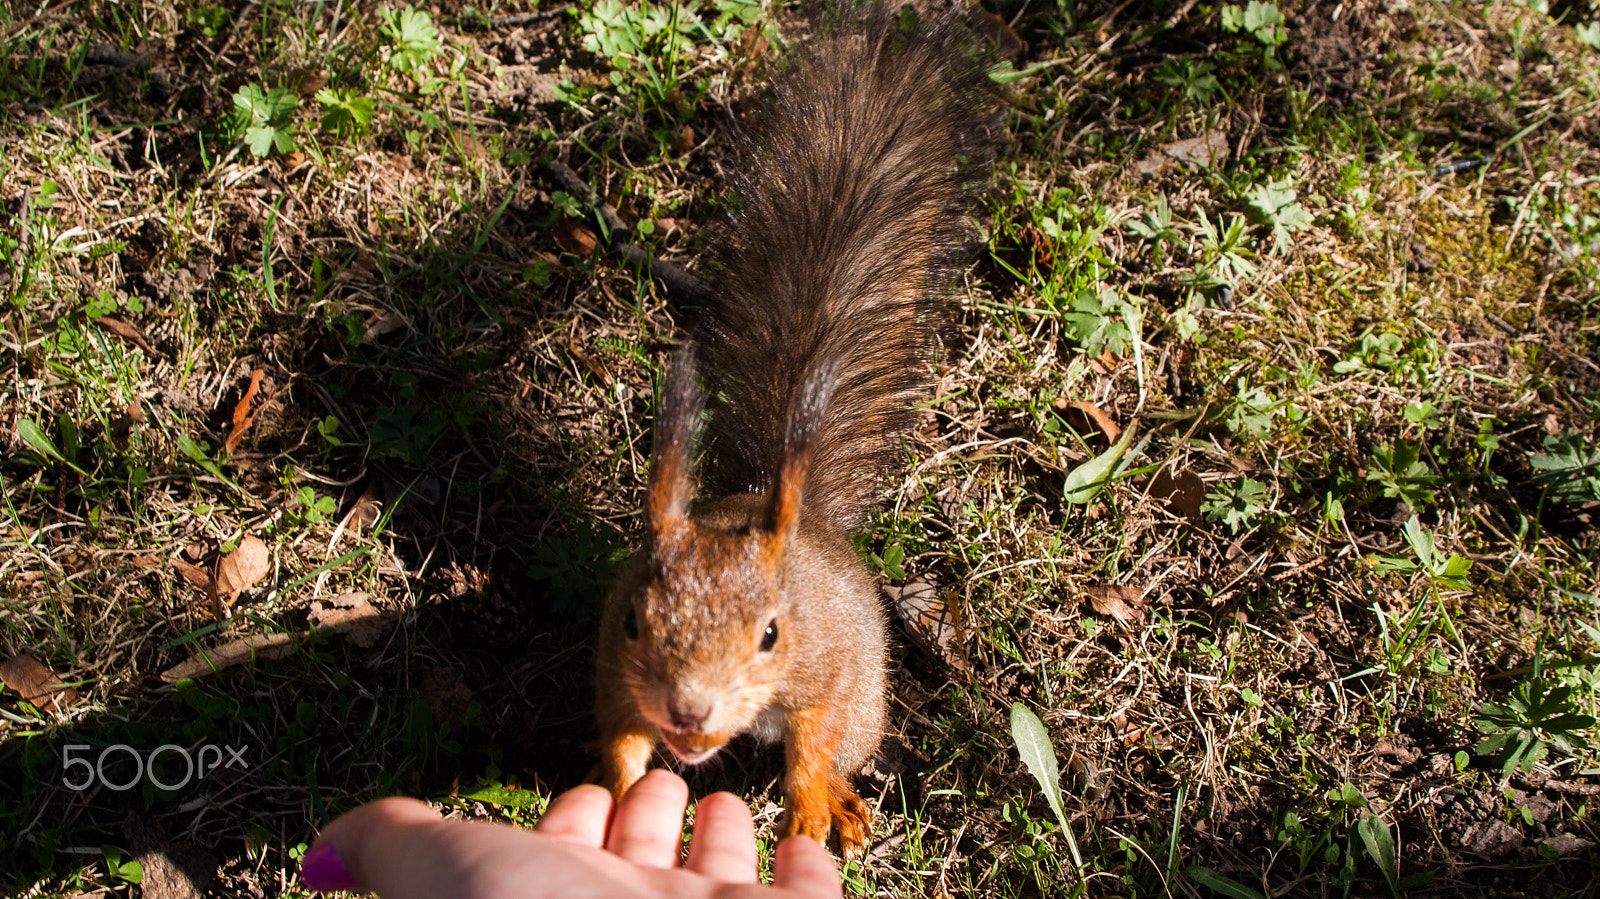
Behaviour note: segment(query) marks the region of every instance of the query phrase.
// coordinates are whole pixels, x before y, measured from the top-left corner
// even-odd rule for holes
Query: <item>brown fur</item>
[[[989,105],[979,64],[963,56],[954,24],[908,28],[886,7],[878,4],[856,31],[827,33],[812,40],[781,73],[747,147],[739,209],[719,250],[719,302],[698,329],[712,398],[709,463],[719,498],[693,506],[692,441],[702,411],[690,349],[680,356],[663,384],[646,512],[648,535],[608,598],[600,631],[597,712],[602,733],[602,779],[619,796],[643,774],[658,740],[688,764],[703,761],[739,732],[786,742],[786,831],[824,839],[833,830],[847,855],[864,849],[870,814],[847,780],[876,749],[883,735],[886,634],[875,576],[862,564],[848,537],[868,511],[912,406],[924,394],[935,316],[947,295],[963,228],[962,205],[979,172]]]

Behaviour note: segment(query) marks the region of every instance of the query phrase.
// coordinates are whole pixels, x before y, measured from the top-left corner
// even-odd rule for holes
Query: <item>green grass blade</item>
[[[88,475],[83,469],[65,457],[49,436],[37,423],[30,419],[23,418],[16,421],[16,431],[19,437],[42,456],[65,464],[81,475]]]
[[[237,490],[238,486],[222,472],[220,468],[193,439],[186,435],[180,435],[176,441],[178,447],[188,458],[212,476]]]
[[[1220,874],[1205,866],[1193,866],[1185,872],[1188,878],[1199,885],[1232,899],[1267,899],[1262,893]]]
[[[16,421],[16,429],[18,436],[37,452],[46,457],[57,461],[66,462],[65,458],[51,439],[35,421],[24,418]]]

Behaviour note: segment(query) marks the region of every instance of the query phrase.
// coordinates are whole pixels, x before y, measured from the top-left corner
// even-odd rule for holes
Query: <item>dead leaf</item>
[[[253,586],[262,579],[270,569],[270,553],[266,544],[258,538],[249,536],[242,539],[236,549],[218,562],[216,573],[216,583],[219,594],[225,595],[230,602],[242,591]]]
[[[1091,801],[1097,800],[1105,788],[1101,772],[1097,764],[1085,755],[1073,750],[1068,757],[1062,773],[1073,784],[1076,791]]]
[[[460,149],[463,157],[474,157],[481,160],[486,160],[492,158],[492,152],[482,143],[470,135],[464,133],[459,135]]]
[[[334,277],[335,283],[346,280],[370,283],[374,283],[380,280],[377,260],[367,250],[359,250],[346,266],[339,271]]]
[[[1007,23],[1003,18],[985,10],[974,7],[968,18],[971,27],[987,41],[995,57],[1002,59],[1019,57],[1027,51],[1027,45]]]
[[[209,571],[180,559],[175,559],[170,561],[174,569],[190,583],[201,590],[212,591],[216,589],[215,580]]]
[[[328,548],[330,553],[337,547],[342,537],[348,530],[359,536],[363,529],[375,526],[382,516],[382,488],[378,480],[370,480],[358,499],[340,520],[329,540]]]
[[[368,594],[355,592],[338,595],[325,604],[314,601],[308,618],[321,629],[327,629],[344,636],[358,647],[369,648],[376,644],[387,632],[381,612],[370,604]]]
[[[67,706],[77,701],[78,697],[73,688],[62,685],[58,676],[49,668],[29,653],[21,653],[0,664],[0,681],[20,695],[24,700],[40,709],[64,714]]]
[[[401,314],[391,309],[383,309],[376,312],[369,322],[363,334],[363,341],[370,341],[398,330],[406,325],[406,320]]]
[[[1148,152],[1133,164],[1135,171],[1146,177],[1154,177],[1175,163],[1186,168],[1213,168],[1226,160],[1229,151],[1226,132],[1219,129],[1212,129],[1196,137],[1172,142]]]
[[[210,650],[201,652],[190,659],[164,671],[160,676],[164,682],[171,683],[184,679],[199,678],[258,658],[267,659],[278,659],[292,654],[297,650],[299,641],[304,635],[280,633],[276,634],[260,634],[236,640]]]
[[[1177,141],[1164,145],[1161,149],[1163,153],[1172,159],[1186,165],[1210,168],[1226,160],[1229,150],[1226,131],[1218,129],[1211,129],[1196,137]]]
[[[140,402],[135,400],[128,405],[126,412],[113,420],[111,430],[112,439],[119,450],[126,450],[130,439],[135,430],[144,421],[144,414]]]
[[[1053,267],[1054,243],[1035,225],[1031,223],[1023,227],[1018,239],[1031,250],[1034,263],[1039,267],[1048,268]]]
[[[1095,585],[1086,590],[1092,607],[1096,614],[1113,618],[1126,626],[1137,626],[1143,624],[1143,612],[1139,607],[1144,605],[1142,591],[1129,587],[1117,585]]]
[[[224,451],[231,455],[235,450],[245,431],[253,421],[250,407],[264,376],[263,369],[255,369],[252,373],[250,382],[243,396],[235,406],[232,415],[232,428],[224,443]]]
[[[569,340],[566,345],[570,353],[594,375],[608,385],[612,383],[613,377],[605,365],[585,351],[581,344],[574,340]]]
[[[180,559],[173,559],[170,564],[180,575],[203,593],[205,597],[207,610],[215,620],[223,620],[226,616],[219,599],[216,580],[211,571]]]
[[[683,156],[690,152],[696,144],[696,135],[691,125],[684,125],[676,135],[672,147],[672,153],[676,156]]]
[[[153,356],[159,355],[142,330],[131,324],[113,317],[105,316],[93,319],[95,324],[117,335],[133,342],[148,355]]]
[[[1111,444],[1115,444],[1123,431],[1111,418],[1108,414],[1092,403],[1077,401],[1066,403],[1069,413],[1069,422],[1077,430],[1083,430],[1082,425],[1092,422],[1101,432]],[[1072,421],[1071,410],[1078,413],[1079,421]]]
[[[1152,480],[1147,492],[1151,498],[1165,500],[1167,509],[1196,525],[1202,523],[1202,508],[1206,493],[1206,485],[1198,475],[1191,471],[1182,471],[1175,475],[1167,468],[1163,468]]]
[[[926,648],[958,670],[965,670],[967,664],[963,650],[963,629],[959,603],[947,599],[935,586],[915,581],[900,587],[884,586],[884,592],[891,600],[904,630]]]
[[[329,75],[322,70],[310,67],[297,67],[290,70],[285,80],[292,86],[302,99],[309,99],[329,83]]]
[[[591,229],[570,219],[563,218],[552,231],[552,237],[559,248],[566,252],[582,257],[588,257],[594,253],[598,245],[598,239]]]
[[[371,480],[346,517],[347,521],[352,523],[359,528],[376,526],[382,515],[382,488],[377,480]]]
[[[1144,733],[1144,729],[1131,722],[1125,709],[1112,715],[1108,722],[1114,735],[1119,737],[1124,748],[1138,744]]]

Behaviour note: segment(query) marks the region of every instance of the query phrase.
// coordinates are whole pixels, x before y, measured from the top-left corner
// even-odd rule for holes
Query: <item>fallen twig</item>
[[[631,265],[648,267],[653,277],[662,282],[678,298],[696,306],[708,305],[714,295],[711,288],[703,281],[670,262],[653,257],[635,244],[632,239],[632,231],[621,219],[614,207],[602,200],[570,167],[558,162],[549,162],[542,168],[543,173],[561,189],[577,197],[587,205],[592,206],[603,221],[609,237],[609,249],[620,255]]]

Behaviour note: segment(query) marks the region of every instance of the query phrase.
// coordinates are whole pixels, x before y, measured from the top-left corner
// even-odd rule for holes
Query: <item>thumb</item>
[[[358,890],[380,892],[387,896],[422,895],[451,896],[458,881],[435,858],[438,841],[428,838],[443,823],[435,811],[422,801],[390,797],[364,805],[336,819],[321,834],[302,860],[301,877],[306,887],[321,892],[337,890]]]

